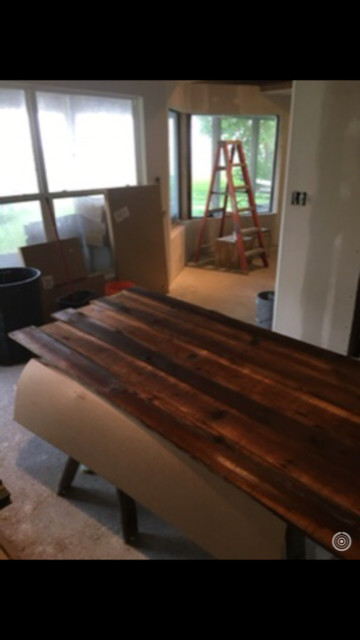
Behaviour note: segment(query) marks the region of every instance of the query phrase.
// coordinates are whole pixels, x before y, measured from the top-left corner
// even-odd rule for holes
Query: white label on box
[[[103,234],[93,232],[95,233],[87,233],[85,236],[85,240],[88,245],[91,246],[99,247],[104,245],[104,238]]]
[[[42,282],[43,289],[46,290],[52,289],[54,286],[54,279],[52,275],[46,275],[41,278]]]
[[[127,206],[125,206],[119,210],[114,212],[114,218],[116,223],[119,223],[130,217],[130,212]]]

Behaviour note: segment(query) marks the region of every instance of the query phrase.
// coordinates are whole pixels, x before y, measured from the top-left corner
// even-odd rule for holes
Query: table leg
[[[67,461],[64,468],[63,473],[58,486],[58,495],[64,495],[71,486],[73,480],[79,467],[80,463],[70,457],[68,457]]]
[[[134,499],[129,496],[119,489],[117,489],[117,493],[119,501],[121,514],[121,520],[124,539],[128,544],[135,539],[138,533],[138,529],[137,514],[136,503]]]
[[[286,532],[286,560],[306,560],[306,536],[298,529],[292,525],[288,525]]]

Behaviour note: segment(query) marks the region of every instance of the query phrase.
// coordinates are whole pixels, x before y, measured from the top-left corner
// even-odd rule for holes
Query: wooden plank
[[[340,410],[332,405],[321,406],[317,399],[309,395],[296,393],[291,389],[280,387],[272,381],[267,380],[265,373],[260,376],[253,376],[247,367],[231,365],[216,355],[206,352],[175,338],[153,329],[128,316],[91,304],[82,311],[86,314],[111,331],[107,332],[86,321],[82,315],[67,311],[56,314],[57,318],[67,320],[70,324],[99,337],[109,344],[116,346],[124,345],[125,351],[133,355],[138,352],[141,359],[210,396],[220,399],[229,406],[235,409],[245,410],[255,419],[280,431],[288,428],[290,418],[292,426],[292,438],[296,424],[300,426],[305,436],[320,444],[326,438],[330,446],[334,447],[338,450],[338,433],[341,428],[344,443],[360,445],[360,419],[349,412]],[[166,359],[159,355],[162,351],[166,353]],[[138,351],[142,344],[147,350]],[[348,454],[351,459],[353,450],[350,448]],[[111,333],[112,329],[116,329],[116,336]]]
[[[206,309],[189,302],[177,299],[170,296],[164,296],[137,286],[120,293],[121,298],[131,296],[139,299],[158,303],[159,307],[165,307],[169,309],[186,312],[190,312],[187,317],[189,321],[197,323],[197,318],[202,318],[208,321],[207,326],[215,331],[230,329],[234,329],[237,331],[242,331],[253,338],[257,338],[277,347],[282,348],[282,352],[291,353],[296,357],[306,356],[306,354],[318,359],[318,365],[323,366],[328,361],[338,366],[344,365],[354,371],[358,371],[358,362],[342,355],[314,345],[308,344],[290,337],[270,331],[231,317],[225,315],[217,311]],[[119,296],[115,296],[108,300],[119,300]],[[229,338],[231,334],[226,334]]]
[[[358,383],[359,362],[342,362],[342,368],[336,367],[326,361],[320,362],[310,358],[306,364],[293,357],[291,352],[285,357],[286,349],[282,352],[272,349],[272,345],[267,342],[263,343],[257,337],[253,338],[251,329],[246,332],[227,332],[226,326],[221,332],[219,325],[212,326],[211,322],[205,322],[194,315],[190,323],[189,314],[175,309],[168,312],[151,301],[149,305],[140,297],[136,299],[127,291],[118,296],[100,299],[94,304],[103,304],[124,312],[149,324],[178,335],[198,346],[227,359],[232,363],[245,362],[250,366],[255,366],[258,372],[266,370],[267,375],[282,385],[290,386],[332,403],[360,414],[360,395]]]
[[[195,305],[166,296],[159,296],[152,292],[146,291],[134,286],[131,290],[126,291],[121,299],[137,297],[136,303],[140,304],[145,301],[146,309],[154,309],[153,304],[158,311],[164,311],[169,317],[169,310],[178,316],[183,317],[191,325],[199,326],[217,335],[221,334],[229,340],[233,340],[235,344],[243,343],[262,348],[276,357],[281,357],[285,360],[295,362],[302,366],[314,369],[322,376],[325,370],[327,374],[332,373],[337,384],[351,386],[358,392],[357,378],[359,374],[359,364],[358,360],[347,357],[276,333],[223,315],[217,312],[198,307]]]
[[[118,373],[118,366],[124,372],[128,381],[141,385],[145,383],[141,362],[146,364],[146,369],[152,369],[148,387],[154,393],[166,393],[166,401],[175,402],[168,410],[183,411],[183,402],[178,406],[176,399],[180,394],[187,399],[186,413],[190,407],[192,415],[216,435],[222,438],[231,446],[247,447],[261,456],[266,448],[270,462],[303,480],[307,473],[310,482],[324,495],[337,493],[342,501],[354,500],[348,489],[350,478],[354,493],[360,489],[356,480],[358,468],[358,458],[352,446],[346,447],[345,441],[340,448],[338,440],[327,432],[302,423],[297,419],[286,416],[283,412],[262,404],[261,398],[257,402],[239,389],[235,392],[230,388],[194,371],[189,366],[183,366],[154,349],[145,347],[139,342],[120,332],[115,332],[76,313],[62,313],[57,315],[68,319],[68,324],[77,330],[74,337],[69,328],[51,325],[48,331],[64,340],[73,340],[76,348],[85,349],[87,355],[93,354],[99,363],[104,358],[112,359],[104,351],[104,344],[116,351],[116,367],[110,366],[111,372]],[[98,349],[84,339],[84,333],[99,341]],[[299,457],[305,449],[307,457],[299,463]],[[134,377],[134,367],[139,373],[140,377]],[[124,359],[124,353],[135,361]],[[329,456],[332,463],[330,468],[328,462]],[[160,371],[168,376],[159,376]],[[102,353],[97,355],[101,345]],[[286,407],[286,395],[283,401]],[[342,491],[343,482],[346,488]]]
[[[142,359],[168,373],[175,375],[174,363],[181,366],[176,376],[209,396],[222,392],[221,398],[233,408],[246,408],[253,409],[251,416],[256,417],[258,407],[254,402],[265,407],[266,415],[261,415],[260,420],[276,429],[282,425],[284,416],[307,428],[308,436],[319,442],[326,434],[327,439],[331,435],[338,448],[338,434],[340,428],[344,443],[360,445],[360,422],[357,416],[331,405],[322,406],[317,399],[308,394],[300,394],[288,388],[280,388],[273,380],[268,380],[264,371],[255,377],[245,364],[234,365],[213,354],[200,349],[184,341],[144,324],[128,315],[95,305],[91,305],[83,309],[83,314],[95,320],[102,326],[116,330],[117,342],[121,346],[121,335],[135,339],[137,345],[146,346],[148,350],[141,354]],[[54,316],[95,335],[96,329],[93,324],[88,324],[81,314],[65,311]],[[100,328],[97,335],[114,346],[114,338],[111,333],[102,332]],[[131,353],[131,341],[124,342],[124,348]],[[159,355],[162,351],[166,352],[166,360]],[[228,391],[221,390],[225,386]]]
[[[216,337],[221,337],[236,346],[259,346],[265,342],[267,351],[288,357],[288,350],[292,345],[283,345],[282,337],[265,329],[241,322],[201,308],[195,307],[198,311],[193,311],[193,305],[176,300],[167,296],[158,297],[154,295],[148,296],[148,291],[145,296],[138,288],[132,288],[116,296],[101,299],[99,303],[103,303],[116,308],[116,304],[126,305],[139,308],[170,319],[181,319],[187,323],[188,331],[193,326],[207,332]],[[330,369],[326,359],[322,358],[314,359],[313,354],[309,355],[294,345],[291,354],[299,364],[307,365],[310,363],[322,371]],[[221,321],[223,317],[227,319],[222,323]],[[281,339],[278,345],[277,337]]]
[[[94,346],[80,334],[75,337],[69,328],[52,325],[47,330],[61,340],[72,340],[74,348],[84,350],[88,357],[92,352],[94,358],[103,364],[112,359],[116,364],[106,364],[107,369],[120,376],[122,372],[132,390],[140,392],[143,385],[147,383],[147,391],[153,394],[166,394],[166,398],[156,400],[171,413],[176,412],[191,423],[193,429],[201,429],[204,435],[212,435],[223,440],[228,446],[235,447],[239,446],[239,418],[227,409],[226,405],[211,400],[206,404],[194,389],[185,389],[175,381],[152,371],[151,379],[147,379],[147,375],[137,361],[129,362],[123,353],[116,352],[116,361],[102,344],[101,354],[99,354],[99,346]],[[282,468],[287,468],[287,472],[303,480],[306,475],[307,468],[317,470],[311,477],[311,482],[321,494],[333,496],[335,491],[340,501],[354,502],[354,497],[349,491],[345,476],[351,473],[349,458],[345,469],[334,484],[334,469],[329,469],[328,465],[308,446],[309,452],[300,469],[290,461],[284,462],[284,456],[299,456],[299,448],[305,443],[296,441],[296,433],[291,432],[289,441],[284,437],[284,433],[280,431],[280,438],[276,441],[274,428],[270,432],[262,423],[258,423],[241,414],[241,448],[247,447],[251,453],[261,456],[266,448],[270,462]],[[187,407],[177,401],[177,396],[182,397],[185,392],[188,396]],[[221,396],[220,392],[214,389],[215,397]],[[342,486],[344,482],[347,488],[342,493]],[[339,466],[339,462],[335,458],[333,462]],[[191,407],[191,418],[187,415]],[[313,459],[315,453],[315,463]]]
[[[65,345],[55,341],[43,331],[35,327],[29,327],[24,329],[11,332],[9,336],[17,342],[24,346],[30,351],[44,359],[47,363],[52,363],[58,368],[64,371],[77,380],[86,384],[92,389],[97,388],[106,395],[109,389],[115,388],[119,390],[123,388],[111,375],[95,363],[84,357],[74,352],[70,348]]]

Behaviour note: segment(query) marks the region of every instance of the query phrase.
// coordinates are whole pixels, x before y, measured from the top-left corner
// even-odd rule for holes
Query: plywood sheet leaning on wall
[[[106,190],[105,197],[108,219],[115,260],[116,278],[123,280],[132,281],[137,284],[161,293],[167,293],[169,285],[167,254],[166,250],[167,240],[167,226],[161,204],[160,189],[158,185],[150,185],[146,186],[128,187]]]

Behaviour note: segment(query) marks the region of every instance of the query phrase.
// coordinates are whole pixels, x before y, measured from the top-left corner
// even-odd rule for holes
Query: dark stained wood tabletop
[[[244,491],[280,517],[341,558],[360,559],[360,399],[359,380],[360,362],[280,335],[173,298],[134,287],[113,296],[97,299],[86,307],[61,311],[55,314],[56,321],[39,328],[31,327],[14,332],[12,337],[48,363],[79,381],[165,438],[232,484]],[[352,544],[346,551],[337,551],[332,544],[333,536],[342,531],[351,536]]]

